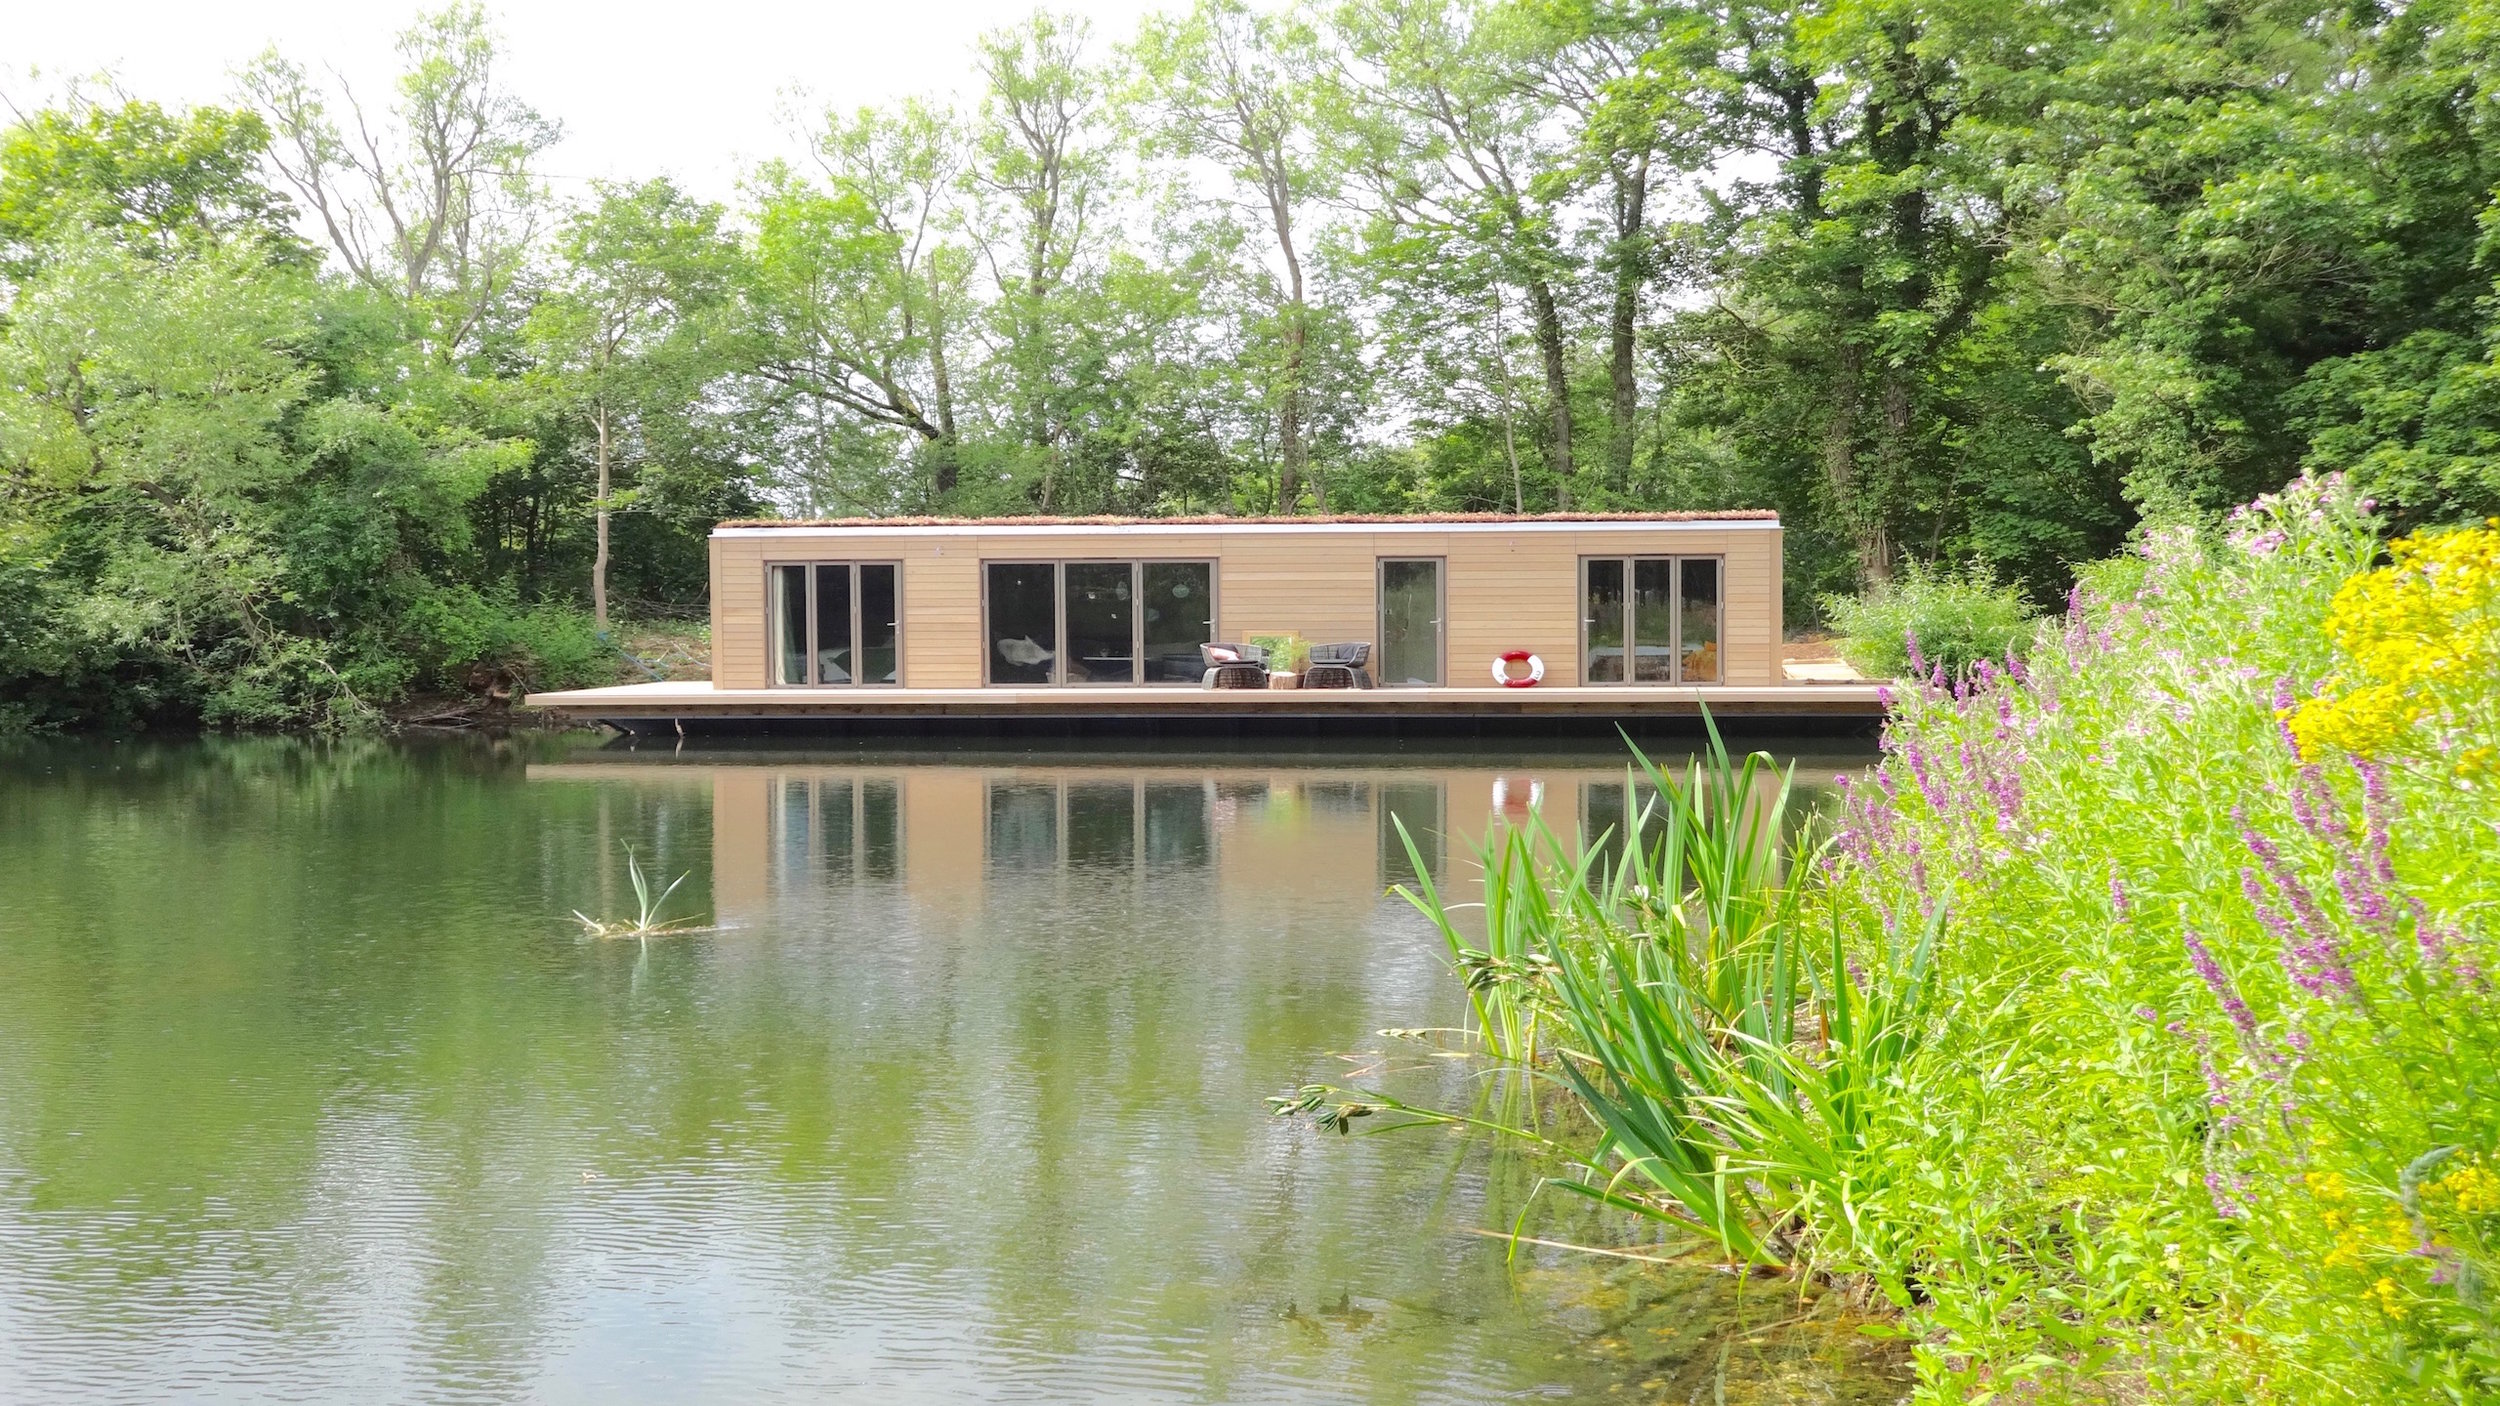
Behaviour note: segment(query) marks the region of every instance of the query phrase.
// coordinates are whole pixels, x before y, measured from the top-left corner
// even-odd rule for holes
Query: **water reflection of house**
[[[1050,879],[1077,905],[1116,886],[1204,882],[1212,898],[1253,903],[1284,888],[1342,896],[1375,895],[1413,878],[1403,826],[1427,867],[1445,876],[1492,823],[1524,823],[1533,810],[1565,840],[1619,828],[1648,792],[1615,767],[1525,765],[1506,768],[911,765],[775,762],[552,765],[531,768],[532,777],[613,780],[637,775],[680,785],[707,776],[712,797],[713,896],[722,920],[736,924],[847,883],[891,885],[918,907],[973,909],[999,889]]]

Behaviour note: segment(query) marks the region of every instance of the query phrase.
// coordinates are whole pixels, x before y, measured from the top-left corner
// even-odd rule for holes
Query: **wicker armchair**
[[[1211,643],[1199,645],[1201,657],[1206,666],[1201,686],[1207,688],[1254,689],[1262,690],[1268,687],[1268,652],[1259,646],[1224,643]]]
[[[1302,687],[1312,689],[1363,689],[1372,687],[1373,683],[1367,668],[1372,648],[1370,643],[1341,643],[1311,646],[1309,662],[1302,678]]]

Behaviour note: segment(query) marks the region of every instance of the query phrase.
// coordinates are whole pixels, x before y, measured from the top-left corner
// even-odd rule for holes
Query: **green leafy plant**
[[[1907,938],[1898,922],[1858,944],[1877,960],[1853,963],[1838,911],[1807,904],[1822,850],[1788,815],[1792,778],[1758,753],[1733,762],[1713,725],[1707,755],[1676,777],[1634,749],[1637,773],[1655,796],[1616,834],[1569,853],[1538,817],[1488,836],[1479,849],[1484,903],[1451,906],[1426,877],[1404,895],[1435,923],[1468,990],[1475,1031],[1486,1054],[1521,1066],[1567,1095],[1599,1132],[1594,1143],[1571,1143],[1524,1121],[1419,1107],[1376,1092],[1312,1086],[1271,1102],[1280,1114],[1312,1114],[1340,1133],[1379,1110],[1405,1115],[1383,1129],[1433,1121],[1470,1124],[1548,1147],[1576,1169],[1545,1184],[1675,1228],[1733,1262],[1776,1268],[1797,1263],[1828,1208],[1847,1206],[1871,1143],[1873,1091],[1898,1078],[1919,1050],[1931,1013],[1931,960],[1940,912]],[[1480,908],[1485,933],[1479,946],[1457,915]]]
[[[1273,672],[1301,673],[1309,661],[1309,642],[1298,635],[1254,635],[1248,638],[1247,643],[1265,649],[1268,655],[1267,666]]]
[[[1954,676],[1980,660],[2001,660],[2027,643],[2035,630],[2035,615],[2017,587],[2001,583],[1984,567],[1976,564],[1958,570],[1934,567],[1911,559],[1895,579],[1857,596],[1826,596],[1823,611],[1841,637],[1838,651],[1859,673],[1878,678],[1926,677],[1937,666]]]

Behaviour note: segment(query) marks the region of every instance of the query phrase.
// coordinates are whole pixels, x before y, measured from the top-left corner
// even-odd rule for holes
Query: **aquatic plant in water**
[[[1678,778],[1635,750],[1626,794],[1651,793],[1623,828],[1571,851],[1534,815],[1481,841],[1484,946],[1472,942],[1458,914],[1426,877],[1404,895],[1436,924],[1466,985],[1483,1049],[1566,1093],[1596,1129],[1595,1141],[1571,1142],[1526,1122],[1417,1107],[1377,1093],[1312,1086],[1273,1102],[1280,1113],[1313,1113],[1339,1132],[1378,1110],[1415,1122],[1463,1122],[1549,1147],[1577,1169],[1544,1185],[1671,1226],[1727,1260],[1769,1268],[1797,1264],[1825,1207],[1846,1205],[1864,1146],[1869,1094],[1914,1055],[1927,1017],[1928,957],[1940,919],[1859,945],[1881,955],[1872,965],[1853,961],[1836,914],[1805,901],[1822,847],[1788,817],[1792,778],[1755,753],[1735,763],[1712,726],[1707,753]]]
[[[580,924],[586,937],[597,939],[634,939],[646,941],[651,937],[704,930],[694,919],[667,919],[662,916],[667,901],[691,874],[683,872],[655,895],[631,848],[627,844],[628,876],[637,899],[637,910],[631,918],[602,920],[575,910],[572,915]]]

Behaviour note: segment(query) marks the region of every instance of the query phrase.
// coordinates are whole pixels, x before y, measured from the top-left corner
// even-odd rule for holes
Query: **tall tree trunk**
[[[1550,406],[1550,436],[1549,461],[1556,475],[1556,502],[1559,510],[1569,511],[1573,505],[1572,417],[1563,331],[1558,309],[1549,284],[1541,277],[1528,280],[1526,288],[1534,320],[1534,335],[1540,352]]]
[[[1822,451],[1824,473],[1835,513],[1855,530],[1859,510],[1856,454],[1859,378],[1862,365],[1862,350],[1853,344],[1840,348],[1839,361],[1831,382],[1831,402],[1824,428]],[[1865,571],[1863,537],[1859,534],[1861,577]]]
[[[595,629],[604,635],[608,627],[607,576],[610,559],[610,517],[608,503],[611,485],[611,444],[609,411],[602,399],[595,410],[597,441],[597,490],[595,516],[596,547],[591,581]]]
[[[1609,365],[1611,400],[1608,445],[1608,486],[1619,492],[1628,489],[1634,453],[1639,409],[1636,368],[1636,335],[1641,292],[1649,268],[1643,244],[1649,160],[1645,152],[1627,175],[1618,181],[1613,304],[1609,324]]]
[[[1514,493],[1514,512],[1524,516],[1524,487],[1516,441],[1513,410],[1514,404],[1513,385],[1507,352],[1507,334],[1504,326],[1503,305],[1497,288],[1495,311],[1495,347],[1498,371],[1501,381],[1502,423],[1505,451]]]
[[[1307,454],[1303,432],[1302,380],[1307,341],[1303,271],[1293,237],[1290,202],[1280,159],[1269,167],[1268,196],[1276,236],[1287,269],[1286,346],[1284,397],[1279,416],[1280,464],[1279,487],[1280,511],[1289,515],[1297,511],[1301,482],[1306,472]],[[1319,497],[1319,507],[1325,511],[1324,494]]]
[[[945,349],[945,327],[933,300],[929,321],[930,355],[940,436],[936,446],[935,491],[940,496],[952,493],[959,484],[960,467],[951,380]]]
[[[1301,375],[1306,335],[1298,299],[1287,308],[1286,351],[1283,400],[1279,414],[1280,457],[1279,486],[1279,511],[1288,515],[1297,513],[1306,456],[1301,415]]]
[[[1823,453],[1825,475],[1837,514],[1850,525],[1862,583],[1872,587],[1891,580],[1892,553],[1884,502],[1884,484],[1868,482],[1859,460],[1858,437],[1863,351],[1853,343],[1842,347],[1832,383],[1832,405],[1825,426]],[[1898,381],[1888,381],[1883,399],[1889,440],[1894,419],[1906,425],[1908,409],[1907,395],[1896,395]]]

